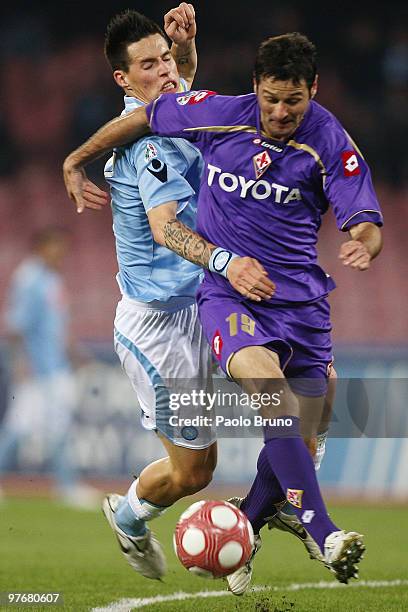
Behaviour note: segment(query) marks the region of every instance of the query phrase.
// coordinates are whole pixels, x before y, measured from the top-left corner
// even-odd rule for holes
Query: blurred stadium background
[[[104,30],[111,15],[131,5],[126,2],[35,2],[2,4],[0,30],[0,61],[3,91],[0,102],[0,301],[12,272],[27,250],[32,232],[52,223],[68,227],[73,239],[64,271],[72,298],[73,333],[95,358],[79,369],[80,402],[72,442],[73,453],[85,478],[123,478],[163,453],[153,436],[140,431],[134,395],[114,356],[111,343],[113,315],[119,292],[115,281],[116,267],[110,212],[76,214],[65,193],[60,169],[64,156],[122,108],[121,92],[114,84],[102,51]],[[196,86],[228,94],[249,93],[255,47],[268,36],[296,30],[304,31],[319,47],[320,89],[317,100],[334,112],[357,141],[370,165],[385,217],[384,250],[367,274],[344,269],[337,260],[338,247],[344,238],[337,230],[329,212],[320,235],[321,264],[336,278],[338,288],[331,296],[337,369],[340,377],[389,379],[408,378],[408,267],[407,260],[408,182],[408,25],[406,3],[390,2],[368,6],[364,3],[289,2],[274,4],[265,0],[250,4],[239,1],[197,2],[199,64]],[[408,437],[381,439],[331,439],[320,475],[321,483],[337,494],[376,496],[380,495],[408,497],[408,482],[404,468],[408,461]],[[259,443],[247,440],[222,440],[216,483],[245,485],[252,479]],[[18,454],[11,473],[20,475],[46,472],[40,437]],[[5,410],[9,378],[7,345],[1,325],[0,416]],[[174,3],[150,0],[131,4],[162,23],[162,16]],[[402,431],[407,430],[406,395],[396,408]],[[103,186],[101,162],[91,167],[89,174]]]

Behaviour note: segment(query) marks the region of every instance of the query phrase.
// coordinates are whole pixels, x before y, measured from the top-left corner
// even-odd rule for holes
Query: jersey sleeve
[[[194,190],[184,176],[187,162],[177,148],[169,140],[153,137],[137,143],[130,148],[131,163],[135,166],[139,192],[146,211],[171,201],[178,201],[178,210],[187,199],[194,195]]]
[[[185,92],[189,91],[189,87],[185,79],[184,78],[180,78],[180,86],[179,91],[181,92]]]
[[[166,94],[161,96],[147,106],[146,110],[151,129],[154,133],[166,136],[175,136],[182,137],[195,143],[199,146],[199,142],[209,133],[224,131],[240,124],[241,116],[244,109],[238,102],[238,96],[221,96],[212,91],[205,90],[173,94]]]
[[[327,138],[326,147],[322,154],[322,159],[325,169],[325,175],[323,187],[325,194],[333,209],[338,227],[341,231],[347,231],[350,227],[363,222],[371,222],[381,226],[383,222],[383,218],[378,200],[373,187],[370,170],[360,151],[350,137],[340,125],[335,125],[326,130]]]
[[[5,325],[10,332],[22,335],[34,327],[38,319],[41,309],[41,300],[38,291],[32,284],[20,278],[14,278],[8,293],[6,303],[7,303],[4,315]]]

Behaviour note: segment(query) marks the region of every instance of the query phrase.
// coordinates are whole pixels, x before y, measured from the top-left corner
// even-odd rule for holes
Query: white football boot
[[[324,560],[325,564],[335,575],[339,582],[347,584],[350,578],[358,578],[358,570],[356,565],[362,560],[365,547],[362,541],[363,536],[356,532],[346,532],[343,530],[331,533],[325,540],[324,551]]]
[[[253,570],[253,563],[254,557],[261,547],[262,543],[259,534],[254,534],[254,546],[250,557],[246,563],[240,568],[226,577],[229,589],[234,595],[241,596],[248,590],[251,582]],[[227,500],[230,503],[239,508],[243,500],[241,497],[234,497]]]
[[[344,546],[346,550],[348,542],[352,545],[350,552],[343,556],[340,547],[340,554],[336,549],[336,558],[333,557],[333,561],[328,560],[325,548],[325,556],[321,553],[320,548],[304,527],[296,515],[287,514],[280,510],[276,514],[268,519],[268,525],[269,529],[277,528],[277,529],[291,533],[301,540],[305,547],[311,559],[315,559],[322,563],[325,567],[331,571],[339,582],[347,584],[349,578],[353,577],[358,579],[358,570],[355,564],[359,562],[365,549],[361,541],[362,536],[353,531],[347,534],[343,531],[336,532],[327,538],[325,544],[328,542],[331,550],[332,548],[331,540],[328,539],[335,534],[341,534],[346,537]],[[333,539],[336,543],[339,548],[339,535]],[[332,557],[331,551],[328,556]]]
[[[166,571],[166,562],[162,547],[149,528],[143,536],[135,537],[128,535],[118,527],[115,521],[115,513],[118,507],[124,498],[123,496],[113,493],[106,496],[103,501],[102,508],[104,514],[116,536],[119,546],[126,560],[131,566],[136,571],[147,578],[160,580]]]

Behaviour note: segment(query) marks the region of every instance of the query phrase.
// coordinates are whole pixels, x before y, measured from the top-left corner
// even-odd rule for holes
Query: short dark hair
[[[286,81],[291,80],[296,84],[299,84],[303,78],[310,90],[316,76],[316,47],[305,35],[295,32],[270,38],[262,42],[258,50],[255,62],[254,75],[257,85],[263,77],[272,77],[278,80]]]
[[[42,247],[46,246],[51,243],[57,242],[64,241],[68,239],[70,234],[67,228],[60,226],[53,225],[47,226],[37,230],[32,234],[31,238],[31,242],[33,250],[41,249]]]
[[[114,16],[108,24],[105,36],[104,52],[112,70],[122,70],[127,71],[129,66],[128,45],[137,42],[142,39],[151,35],[160,34],[167,41],[166,36],[161,28],[152,20],[135,10],[128,9]]]

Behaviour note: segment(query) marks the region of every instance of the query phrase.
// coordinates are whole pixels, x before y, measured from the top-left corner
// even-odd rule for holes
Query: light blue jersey
[[[177,218],[190,228],[195,229],[196,219],[197,199],[203,167],[201,155],[194,146],[182,139],[148,136],[132,144],[117,149],[105,165],[105,177],[111,188],[113,223],[119,272],[117,277],[122,293],[141,302],[166,301],[173,297],[194,297],[200,280],[201,269],[154,241],[146,212],[167,202],[178,201]],[[134,98],[125,96],[125,113],[144,104]]]
[[[61,275],[47,267],[40,258],[33,257],[22,262],[13,275],[7,298],[7,305],[5,315],[5,322],[9,332],[17,334],[23,338],[24,346],[30,361],[30,365],[35,375],[48,376],[60,370],[68,369],[69,365],[66,350],[66,334],[68,315],[68,311],[66,294]]]

